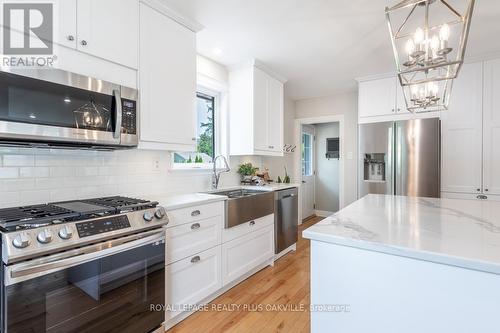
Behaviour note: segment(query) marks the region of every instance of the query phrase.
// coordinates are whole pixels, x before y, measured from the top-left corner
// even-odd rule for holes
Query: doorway
[[[341,209],[343,205],[344,178],[343,155],[343,116],[329,116],[296,120],[296,135],[301,154],[296,155],[297,170],[299,173],[295,176],[302,181],[301,192],[300,216],[305,220],[312,216],[329,216]]]

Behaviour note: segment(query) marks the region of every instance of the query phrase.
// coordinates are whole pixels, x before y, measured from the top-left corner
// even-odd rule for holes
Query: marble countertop
[[[418,259],[492,273],[500,274],[500,202],[473,200],[415,198],[400,196],[368,195],[329,217],[303,231],[303,236],[308,239]]]
[[[151,199],[159,202],[159,205],[163,206],[167,211],[177,209],[188,207],[195,205],[202,204],[206,204],[214,202],[223,201],[227,199],[227,197],[219,195],[200,193],[193,193],[191,194],[185,194],[164,196],[160,196],[152,197]]]

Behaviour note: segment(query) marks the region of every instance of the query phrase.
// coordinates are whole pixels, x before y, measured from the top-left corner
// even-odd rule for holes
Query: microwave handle
[[[156,230],[130,236],[113,240],[107,242],[77,249],[63,253],[65,258],[60,258],[61,255],[55,255],[47,257],[39,261],[24,263],[8,267],[5,276],[5,284],[9,285],[13,284],[64,269],[75,266],[106,257],[125,251],[137,248],[146,245],[165,242],[165,232],[161,228],[160,231]]]
[[[122,103],[120,90],[116,89],[114,90],[113,91],[113,96],[115,100],[115,105],[116,105],[115,109],[115,113],[116,125],[115,130],[113,134],[114,139],[119,139],[121,135],[122,119],[123,116]]]

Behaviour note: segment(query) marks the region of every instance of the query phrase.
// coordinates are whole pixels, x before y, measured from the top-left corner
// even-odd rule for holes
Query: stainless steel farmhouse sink
[[[222,195],[229,197],[226,203],[226,214],[225,227],[230,228],[274,213],[274,193],[271,191],[264,191],[244,189],[238,189],[234,190],[223,190],[211,192],[211,194]]]

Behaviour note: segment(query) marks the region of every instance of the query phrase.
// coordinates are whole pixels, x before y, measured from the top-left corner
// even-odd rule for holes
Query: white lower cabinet
[[[225,206],[223,201],[205,204],[167,211],[170,222],[167,226],[166,235],[166,301],[167,307],[165,316],[167,329],[173,326],[178,322],[190,315],[192,306],[197,305],[210,301],[229,288],[228,284],[243,279],[245,275],[266,263],[271,263],[274,257],[274,214],[269,215],[240,225],[229,229],[224,229]]]
[[[167,251],[166,256],[166,264],[172,263],[190,255],[221,244],[223,221],[223,216],[217,216],[215,217],[200,221],[182,225],[167,229],[166,236]]]
[[[222,245],[222,273],[223,285],[226,285],[242,276],[256,267],[274,257],[274,226],[270,225],[252,232],[246,235],[227,242]]]
[[[222,288],[221,269],[221,245],[215,247],[195,255],[186,258],[169,265],[166,268],[166,302],[170,309],[176,311],[166,311],[166,319],[167,321],[182,313],[183,307],[190,305],[195,305],[218,290]]]

